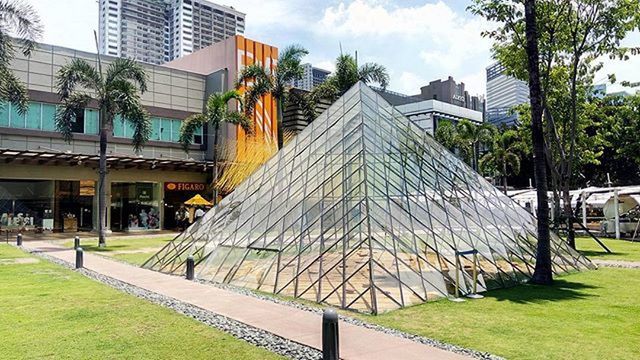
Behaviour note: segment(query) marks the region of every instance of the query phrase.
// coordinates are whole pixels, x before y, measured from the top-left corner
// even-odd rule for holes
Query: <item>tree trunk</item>
[[[213,153],[213,180],[212,178],[213,197],[212,202],[214,206],[217,205],[218,192],[217,188],[218,172],[218,140],[219,124],[220,123],[216,122],[214,129]]]
[[[282,149],[284,140],[283,127],[283,100],[278,98],[277,103],[277,138],[278,150]]]
[[[532,121],[532,140],[534,151],[534,162],[537,197],[537,232],[538,238],[535,269],[531,281],[533,283],[547,285],[552,283],[552,272],[550,248],[549,219],[549,213],[547,193],[547,181],[544,140],[542,121],[542,99],[539,66],[538,34],[536,20],[536,0],[525,0],[525,6],[526,40],[527,48],[529,84]]]
[[[507,168],[506,161],[503,160],[502,165],[503,187],[503,191],[506,196],[507,194]]]
[[[98,191],[98,223],[99,247],[106,247],[106,183],[107,164],[106,157],[108,129],[107,125],[102,125],[100,131],[99,158],[99,168]],[[101,118],[105,115],[101,113]]]
[[[575,231],[573,227],[573,219],[574,213],[571,204],[571,200],[570,191],[568,183],[564,183],[562,191],[564,213],[567,230],[567,243],[575,250]]]

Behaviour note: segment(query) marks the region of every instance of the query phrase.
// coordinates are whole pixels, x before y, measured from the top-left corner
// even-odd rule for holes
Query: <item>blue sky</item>
[[[340,51],[340,43],[344,52],[358,51],[359,62],[375,61],[386,66],[391,76],[390,89],[409,94],[419,93],[419,87],[433,80],[451,75],[458,81],[464,81],[471,94],[485,94],[484,69],[491,63],[490,52],[491,41],[480,36],[480,32],[492,25],[465,11],[471,0],[234,0],[220,0],[219,3],[232,6],[246,14],[246,37],[280,47],[295,43],[305,46],[310,52],[305,61],[332,71],[333,61]],[[27,0],[40,12],[45,28],[44,42],[89,51],[95,51],[92,29],[97,28],[98,8],[96,0]],[[604,81],[607,73],[616,73],[617,78],[640,82],[640,57],[624,62],[605,60],[605,67],[596,79]],[[634,32],[626,42],[640,47],[640,34]],[[612,90],[618,90],[616,86],[608,86]]]

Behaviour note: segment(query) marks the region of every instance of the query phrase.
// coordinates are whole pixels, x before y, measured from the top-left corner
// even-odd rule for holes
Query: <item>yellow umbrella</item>
[[[184,202],[185,205],[196,206],[213,206],[213,204],[202,197],[202,196],[198,194],[196,195],[190,199]]]

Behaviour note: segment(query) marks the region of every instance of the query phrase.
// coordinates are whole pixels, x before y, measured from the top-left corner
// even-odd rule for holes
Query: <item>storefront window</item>
[[[53,195],[54,181],[44,180],[0,180],[0,228],[38,228],[53,229],[53,215],[54,203]]]
[[[160,217],[160,188],[158,183],[113,183],[111,193],[112,202],[111,205],[111,231],[140,230],[153,230],[161,228]]]

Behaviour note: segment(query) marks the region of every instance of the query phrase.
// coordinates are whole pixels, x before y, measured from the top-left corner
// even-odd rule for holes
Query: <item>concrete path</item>
[[[629,261],[617,260],[607,260],[591,259],[591,260],[595,265],[604,267],[625,268],[640,269],[640,262]]]
[[[85,252],[84,257],[84,266],[88,269],[144,289],[171,297],[291,340],[321,350],[321,316],[314,313],[244,295],[180,278],[136,267]],[[340,322],[340,358],[349,359],[469,359],[468,357],[363,327]],[[71,263],[75,262],[75,252],[56,244],[39,241],[24,243],[25,247],[33,251],[45,252],[49,255]]]

